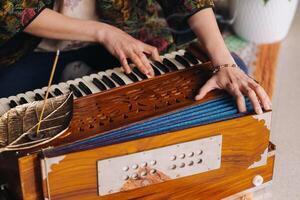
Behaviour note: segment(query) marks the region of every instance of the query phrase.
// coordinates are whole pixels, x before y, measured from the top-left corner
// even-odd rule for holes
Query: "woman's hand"
[[[154,60],[160,60],[159,54],[157,48],[144,43],[134,38],[128,34],[121,30],[115,27],[111,26],[107,24],[102,24],[101,32],[99,30],[99,42],[107,48],[109,52],[117,58],[121,64],[123,68],[126,73],[130,73],[131,69],[128,63],[127,59],[129,59],[138,67],[141,72],[150,77],[154,77],[154,72],[146,55],[150,56]]]
[[[255,81],[248,76],[238,67],[224,67],[219,70],[216,74],[212,76],[200,90],[198,95],[195,97],[197,101],[198,100],[202,99],[206,94],[212,90],[217,89],[224,89],[236,98],[237,105],[240,112],[246,112],[246,107],[244,95],[249,97],[254,109],[257,114],[262,114],[262,106],[266,110],[271,110],[271,102],[268,96],[263,88]]]
[[[155,60],[160,60],[159,54],[156,48],[135,39],[120,29],[104,23],[93,21],[71,18],[46,8],[26,27],[25,32],[44,38],[63,40],[73,40],[89,42],[98,42],[105,46],[114,56],[118,58],[126,73],[130,73],[131,70],[126,59],[128,58],[145,74],[151,77],[154,75],[153,70],[146,55],[146,54]]]
[[[216,89],[225,89],[236,98],[238,108],[240,112],[245,112],[246,110],[245,100],[243,95],[248,96],[254,108],[255,112],[259,114],[262,113],[262,107],[266,110],[271,110],[271,102],[268,96],[262,87],[252,79],[245,74],[240,68],[225,67],[222,68],[213,76],[207,82],[200,90],[198,95],[196,96],[196,100],[200,100],[210,91]],[[233,59],[225,44],[219,29],[212,8],[202,10],[190,17],[188,21],[190,26],[204,46],[210,57],[214,66],[225,64],[234,64]]]

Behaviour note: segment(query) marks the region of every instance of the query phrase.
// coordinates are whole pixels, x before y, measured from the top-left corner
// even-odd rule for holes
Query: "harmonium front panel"
[[[199,65],[191,66],[150,79],[75,99],[73,117],[70,128],[60,137],[39,149],[33,149],[19,156],[20,198],[27,199],[166,199],[221,199],[254,187],[258,188],[271,181],[273,172],[274,156],[274,150],[269,148],[269,140],[271,112],[266,112],[261,115],[255,115],[248,99],[246,103],[250,113],[238,113],[234,100],[223,92],[214,91],[201,101],[196,102],[192,99],[201,86],[208,78],[207,70],[210,66],[210,62]]]
[[[87,150],[54,155],[58,152],[45,151],[42,159],[32,156],[25,157],[20,160],[20,166],[31,165],[31,161],[40,163],[42,174],[39,178],[43,185],[43,196],[49,199],[151,199],[221,199],[250,188],[259,187],[272,180],[274,157],[272,149],[268,149],[269,139],[269,119],[271,112],[260,116],[254,115],[187,129],[108,146],[91,148]],[[28,171],[21,177],[26,180],[36,172]],[[27,189],[32,190],[32,185],[27,185]]]

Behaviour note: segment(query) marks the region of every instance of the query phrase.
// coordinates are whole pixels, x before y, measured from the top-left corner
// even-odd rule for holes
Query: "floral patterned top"
[[[157,47],[162,53],[173,49],[178,39],[174,36],[186,33],[190,31],[186,22],[187,18],[202,9],[213,6],[213,0],[96,0],[96,8],[101,21],[118,27],[140,40]],[[14,63],[27,53],[34,50],[40,42],[40,38],[24,33],[23,30],[45,8],[53,9],[54,0],[0,0],[0,67],[9,65]],[[64,0],[68,2],[73,0]],[[162,9],[162,16],[160,11]]]

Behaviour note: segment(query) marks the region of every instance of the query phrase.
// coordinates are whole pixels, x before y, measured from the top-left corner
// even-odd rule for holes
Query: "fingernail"
[[[258,108],[260,109],[256,109],[257,114],[262,114],[263,113],[262,109]]]
[[[152,78],[154,76],[152,74],[148,73],[145,75],[149,78]]]

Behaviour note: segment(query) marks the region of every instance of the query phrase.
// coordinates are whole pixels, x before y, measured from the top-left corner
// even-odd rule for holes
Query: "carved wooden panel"
[[[221,94],[221,92],[215,92],[211,93],[204,99],[198,102],[194,101],[194,96],[202,84],[207,80],[208,76],[205,70],[202,70],[207,67],[208,63],[200,65],[187,69],[174,72],[133,84],[85,97],[75,100],[73,117],[69,131],[64,135],[49,145],[55,146],[81,140],[98,134],[102,134],[109,130],[115,129],[132,123],[140,121],[188,106],[215,98]]]

